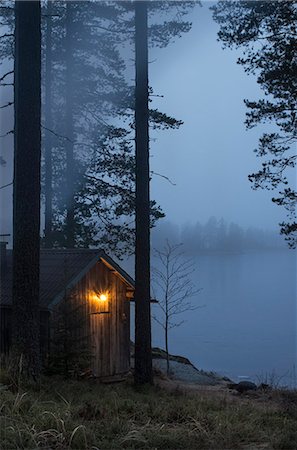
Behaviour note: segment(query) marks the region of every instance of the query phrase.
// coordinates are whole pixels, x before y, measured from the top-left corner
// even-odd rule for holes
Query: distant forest
[[[180,226],[168,221],[161,221],[152,233],[152,244],[154,248],[159,249],[163,247],[167,239],[172,243],[183,243],[185,253],[194,255],[198,253],[205,252],[219,251],[226,252],[233,252],[253,250],[265,250],[286,248],[282,237],[275,231],[269,230],[265,230],[253,227],[244,228],[233,222],[228,223],[223,219],[219,220],[212,216],[205,224],[201,224],[198,220],[195,224],[187,224]]]

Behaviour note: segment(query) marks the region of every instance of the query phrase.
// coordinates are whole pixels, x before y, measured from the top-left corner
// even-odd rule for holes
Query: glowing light
[[[97,291],[90,291],[89,296],[89,300],[97,302],[107,302],[109,298],[109,292],[107,291],[95,292]]]
[[[107,301],[107,295],[105,294],[100,294],[98,297],[100,301],[104,302]]]

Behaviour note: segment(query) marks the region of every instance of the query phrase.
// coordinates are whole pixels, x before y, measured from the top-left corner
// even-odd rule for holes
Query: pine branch
[[[5,35],[0,35],[0,39],[11,37],[14,37],[14,34],[3,34]]]
[[[2,135],[0,135],[0,138],[3,138],[11,134],[14,134],[14,130],[11,130]]]
[[[0,109],[3,109],[10,106],[14,104],[14,102],[8,102],[7,104],[0,106]]]
[[[51,129],[48,128],[43,125],[41,125],[41,128],[51,133],[57,137],[61,139],[64,139],[72,143],[74,143],[74,141],[73,141],[66,136],[62,135],[59,134],[55,132]]]
[[[166,176],[153,171],[150,171],[151,174],[154,175],[158,176],[162,178],[163,178],[168,181],[171,185],[176,186],[176,183],[172,182],[169,177]]]
[[[13,185],[13,181],[0,187],[0,189],[3,189],[9,186]]]

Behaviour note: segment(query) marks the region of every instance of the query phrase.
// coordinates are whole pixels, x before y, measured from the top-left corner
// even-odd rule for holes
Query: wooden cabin
[[[59,338],[65,341],[61,336],[65,332],[73,356],[84,360],[83,367],[91,371],[93,375],[100,378],[121,376],[127,373],[130,367],[130,302],[133,298],[134,288],[134,281],[118,264],[102,251],[90,249],[42,249],[40,256],[40,344],[43,361],[54,360],[59,348]],[[4,249],[1,244],[1,277],[0,300],[1,328],[1,353],[8,353],[11,345],[12,291],[12,251]]]

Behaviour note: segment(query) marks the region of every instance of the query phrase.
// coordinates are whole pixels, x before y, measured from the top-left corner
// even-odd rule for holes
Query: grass
[[[95,381],[68,381],[55,377],[50,377],[43,380],[40,389],[29,387],[16,393],[12,392],[8,389],[0,389],[0,449],[100,449],[205,449],[297,449],[297,393],[280,390],[261,394],[252,398],[231,395],[227,389],[223,391],[183,391],[176,389],[170,392],[164,388],[147,386],[139,390],[135,390],[131,382],[109,385],[101,385]]]

